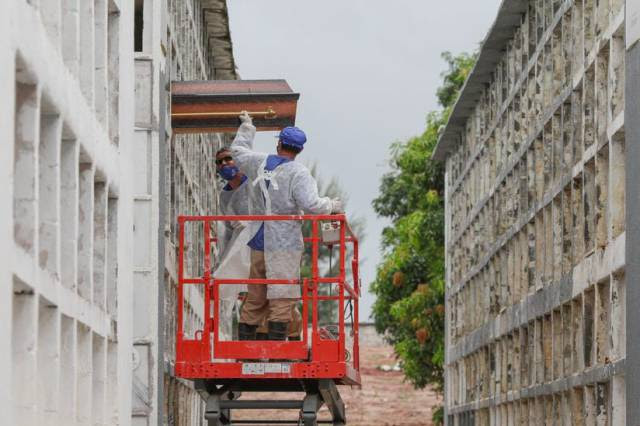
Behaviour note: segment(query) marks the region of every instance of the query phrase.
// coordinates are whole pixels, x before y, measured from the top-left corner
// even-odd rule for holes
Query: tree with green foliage
[[[463,54],[455,56],[446,51],[441,57],[448,63],[448,70],[442,73],[443,83],[436,93],[441,109],[427,114],[425,133],[407,140],[393,143],[391,149],[390,171],[382,177],[379,194],[372,205],[378,215],[390,219],[392,223],[382,231],[383,258],[377,269],[377,276],[370,289],[376,296],[373,312],[376,329],[387,337],[399,358],[406,378],[418,389],[430,384],[441,392],[443,388],[444,334],[444,177],[442,165],[431,159],[441,127],[445,124],[459,91],[475,62],[475,55]]]

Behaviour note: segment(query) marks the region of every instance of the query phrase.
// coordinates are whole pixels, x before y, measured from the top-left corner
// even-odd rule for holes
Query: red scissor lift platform
[[[320,423],[339,425],[346,424],[344,406],[336,385],[360,386],[358,334],[358,302],[360,290],[358,271],[358,240],[351,230],[344,215],[317,215],[273,216],[179,216],[179,234],[176,357],[175,376],[194,381],[195,387],[207,401],[205,417],[210,426],[241,424],[285,424],[316,425]],[[311,249],[310,264],[311,276],[297,280],[275,279],[230,279],[215,275],[216,265],[214,228],[217,222],[232,221],[285,221],[310,222],[311,234],[304,241]],[[220,285],[266,284],[301,285],[302,323],[302,335],[300,341],[245,341],[227,340],[220,334]],[[235,409],[299,409],[299,420],[268,419],[231,421],[231,412]],[[202,328],[189,335],[185,331],[185,307],[188,303],[185,293],[189,286],[198,286],[199,293],[204,295],[201,307]],[[250,400],[238,399],[240,394],[252,392],[305,392],[304,400]],[[337,250],[336,275],[321,276],[319,264],[320,248],[324,245]],[[328,326],[334,331],[328,334],[327,327],[323,327],[319,304],[328,302],[337,305],[337,322]],[[189,260],[198,256],[187,256],[188,251],[203,250],[203,262],[198,272],[187,273]],[[185,245],[185,232],[187,227],[200,228],[202,241],[198,244]],[[327,404],[332,420],[317,420],[317,412],[323,404]],[[331,286],[331,293],[319,291]]]

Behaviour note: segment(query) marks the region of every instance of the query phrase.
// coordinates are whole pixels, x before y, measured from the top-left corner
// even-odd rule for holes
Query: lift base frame
[[[345,405],[341,398],[335,382],[329,379],[308,379],[302,380],[288,379],[276,380],[268,379],[198,379],[194,381],[195,388],[206,402],[205,417],[209,426],[227,426],[243,424],[291,424],[309,426],[316,426],[320,424],[331,424],[335,426],[346,426]],[[267,419],[241,420],[233,420],[232,409],[264,409],[299,410],[298,420]],[[243,394],[253,392],[306,392],[302,400],[285,399],[259,400],[241,400],[237,399]],[[319,420],[317,413],[323,404],[326,404],[331,416],[331,420]]]

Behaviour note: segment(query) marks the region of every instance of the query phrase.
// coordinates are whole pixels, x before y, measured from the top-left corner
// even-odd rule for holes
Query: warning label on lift
[[[272,373],[281,374],[289,374],[291,370],[290,363],[242,363],[242,375],[255,375],[274,374]]]

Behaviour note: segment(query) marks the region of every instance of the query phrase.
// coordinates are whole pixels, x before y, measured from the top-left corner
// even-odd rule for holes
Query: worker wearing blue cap
[[[319,196],[317,184],[308,169],[301,163],[294,161],[307,141],[305,133],[297,127],[286,127],[279,134],[275,155],[253,151],[253,141],[256,130],[248,113],[244,112],[240,115],[241,124],[230,149],[239,168],[245,172],[251,185],[249,206],[253,215],[283,215],[343,213],[341,200]],[[251,249],[251,259],[250,278],[298,280],[300,276],[300,265],[304,247],[300,221],[270,221],[262,222],[252,221],[251,226],[252,237],[248,244]],[[292,306],[300,296],[299,285],[249,285],[247,297],[241,311],[238,337],[242,340],[255,340],[257,328],[266,316],[268,323],[268,336],[270,340],[286,340],[288,324],[292,321]]]

